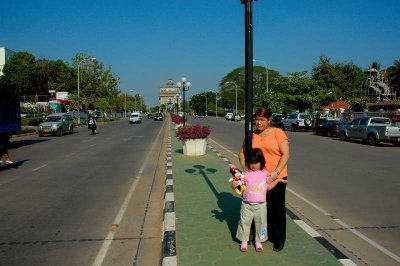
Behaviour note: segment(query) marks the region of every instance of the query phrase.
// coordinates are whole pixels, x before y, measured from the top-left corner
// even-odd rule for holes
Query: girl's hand
[[[280,178],[282,179],[278,179],[278,182],[287,183],[288,181],[284,179]]]

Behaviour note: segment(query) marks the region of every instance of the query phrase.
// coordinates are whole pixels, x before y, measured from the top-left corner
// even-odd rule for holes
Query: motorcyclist
[[[92,135],[93,134],[97,132],[97,126],[96,121],[93,116],[91,116],[89,117],[88,126],[88,130],[91,130]]]

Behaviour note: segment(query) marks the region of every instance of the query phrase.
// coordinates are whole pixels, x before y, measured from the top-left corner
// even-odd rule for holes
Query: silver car
[[[312,127],[312,119],[311,115],[304,113],[292,113],[284,119],[282,121],[282,128],[285,129],[290,129],[293,131],[302,130],[309,131]]]
[[[69,133],[69,134],[73,133],[74,128],[73,125],[73,118],[71,114],[67,113],[55,113],[47,116],[45,120],[38,126],[38,132],[39,136],[44,136],[44,134],[49,134],[61,136],[65,133]]]

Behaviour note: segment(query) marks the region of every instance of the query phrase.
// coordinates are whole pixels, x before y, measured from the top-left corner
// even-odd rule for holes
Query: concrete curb
[[[176,237],[175,214],[175,202],[173,186],[173,173],[172,166],[173,168],[172,155],[172,151],[171,137],[169,132],[167,147],[166,176],[165,202],[164,209],[163,235],[163,253],[162,266],[177,266],[176,245]]]

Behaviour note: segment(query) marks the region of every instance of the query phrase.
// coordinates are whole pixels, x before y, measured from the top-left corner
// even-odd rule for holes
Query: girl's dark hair
[[[263,117],[268,119],[271,118],[271,114],[272,115],[270,111],[267,107],[261,107],[257,109],[255,113],[255,117]]]
[[[245,159],[246,164],[248,168],[250,168],[250,164],[260,163],[260,169],[264,169],[265,165],[265,159],[261,150],[262,149],[257,148],[253,148]]]

